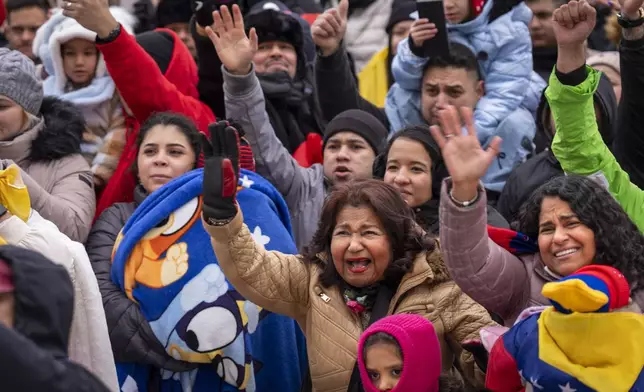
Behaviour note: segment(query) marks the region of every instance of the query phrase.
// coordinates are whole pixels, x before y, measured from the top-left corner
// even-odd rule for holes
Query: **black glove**
[[[243,16],[244,12],[244,7],[242,7],[243,1],[231,0],[190,0],[193,13],[194,13],[196,21],[201,27],[211,26],[214,22],[212,15],[213,11],[219,10],[220,6],[224,5],[231,6],[236,3],[240,6]]]
[[[209,125],[210,141],[202,134],[204,159],[203,204],[203,217],[210,224],[217,225],[217,221],[222,222],[228,221],[235,217],[237,210],[235,199],[238,184],[239,168],[239,136],[237,130],[229,125],[228,121],[220,121]]]

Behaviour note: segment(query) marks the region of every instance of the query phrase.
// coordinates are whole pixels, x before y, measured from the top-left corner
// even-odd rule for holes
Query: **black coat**
[[[105,210],[93,226],[86,244],[86,249],[99,285],[104,307],[112,349],[116,362],[127,362],[150,365],[155,368],[179,372],[194,369],[197,365],[175,360],[169,356],[154,334],[148,322],[136,303],[130,300],[126,295],[111,279],[111,260],[112,252],[117,236],[138,205],[145,199],[146,195],[141,187],[137,187],[133,203],[118,203]]]
[[[0,259],[4,260],[11,268],[14,287],[14,328],[10,329],[0,324],[0,387],[3,392],[43,391],[54,392],[108,392],[109,390],[97,377],[80,365],[67,360],[69,339],[74,303],[74,290],[69,276],[64,267],[55,264],[39,253],[26,249],[5,245],[0,248]]]
[[[629,174],[631,181],[641,189],[644,189],[644,101],[642,94],[644,87],[644,40],[631,41],[623,39],[620,45],[620,62],[622,85],[622,96],[619,107],[617,123],[617,130],[613,147],[614,154],[623,169]]]

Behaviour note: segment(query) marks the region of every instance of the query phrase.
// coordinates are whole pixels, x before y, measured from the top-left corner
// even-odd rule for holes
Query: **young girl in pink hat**
[[[412,391],[417,392],[455,392],[464,390],[463,382],[452,377],[441,375],[441,356],[439,342],[432,323],[420,316],[408,314],[398,314],[381,319],[368,328],[361,336],[358,349],[358,361],[361,379],[365,392],[389,391],[396,392]]]

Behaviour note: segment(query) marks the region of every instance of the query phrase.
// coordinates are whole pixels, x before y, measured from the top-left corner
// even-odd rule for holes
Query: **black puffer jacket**
[[[92,228],[86,245],[86,249],[99,285],[106,317],[114,357],[117,362],[126,362],[150,365],[156,368],[179,372],[197,368],[194,364],[178,361],[167,355],[163,347],[154,334],[149,324],[136,303],[130,300],[126,295],[111,279],[111,260],[112,252],[117,236],[137,207],[146,197],[145,191],[139,186],[135,189],[134,203],[117,203],[103,212]]]
[[[26,249],[5,245],[0,248],[0,258],[7,263],[11,270],[14,289],[14,329],[9,329],[0,323],[0,389],[4,392],[43,391],[58,392],[105,392],[110,391],[100,380],[83,367],[67,360],[67,350],[72,319],[74,290],[69,276],[63,267],[55,264],[39,253]]]
[[[537,154],[513,170],[505,185],[496,205],[497,210],[511,223],[515,221],[521,206],[537,188],[557,176],[565,174],[555,156],[550,150],[553,136],[550,125],[550,109],[544,93],[537,114],[537,132],[535,140]],[[606,76],[602,75],[598,88],[594,96],[595,105],[599,110],[600,121],[599,129],[604,141],[610,149],[615,135],[615,126],[617,119],[617,103],[611,83]]]

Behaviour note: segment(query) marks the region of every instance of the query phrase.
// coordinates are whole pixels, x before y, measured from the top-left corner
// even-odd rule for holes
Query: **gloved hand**
[[[237,213],[237,208],[235,198],[237,190],[239,174],[239,136],[237,130],[226,121],[220,121],[209,125],[210,141],[202,135],[204,159],[203,202],[203,218],[210,224],[214,225],[231,220]]]
[[[212,13],[217,10],[223,5],[231,6],[236,3],[240,6],[243,15],[244,11],[244,7],[241,5],[245,2],[241,0],[191,0],[191,5],[197,24],[202,27],[210,26],[214,24]]]

